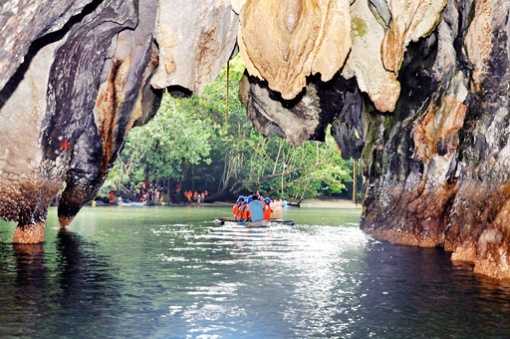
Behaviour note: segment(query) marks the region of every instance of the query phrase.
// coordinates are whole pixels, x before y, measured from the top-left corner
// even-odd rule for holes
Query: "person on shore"
[[[188,203],[191,203],[192,201],[192,196],[193,194],[191,190],[187,190],[189,191],[185,191],[184,194],[186,199]]]
[[[108,194],[108,198],[109,204],[113,206],[118,204],[117,196],[115,191],[110,191]]]

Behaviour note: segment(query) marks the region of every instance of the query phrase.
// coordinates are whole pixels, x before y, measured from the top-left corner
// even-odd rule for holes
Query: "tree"
[[[186,189],[206,189],[222,198],[242,192],[259,190],[263,194],[299,201],[306,198],[339,193],[345,189],[345,183],[350,181],[350,163],[342,159],[338,147],[331,136],[324,143],[308,142],[298,148],[277,137],[267,138],[258,133],[247,118],[245,109],[238,97],[239,82],[245,70],[240,58],[235,58],[213,83],[205,88],[201,95],[183,99],[165,95],[160,111],[154,120],[144,127],[133,130],[130,134],[122,154],[112,170],[105,189],[134,190],[145,178],[155,182],[182,182]]]
[[[191,110],[180,108],[187,102],[176,100],[167,95],[165,95],[161,107],[156,117],[144,127],[132,130],[121,154],[110,173],[103,190],[133,190],[144,180],[156,181],[169,180],[182,180],[183,172],[186,167],[202,164],[210,164],[211,143],[210,145],[211,131],[209,127],[210,121],[196,118]]]

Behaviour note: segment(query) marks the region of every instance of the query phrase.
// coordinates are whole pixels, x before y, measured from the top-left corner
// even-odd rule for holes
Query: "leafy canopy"
[[[216,81],[207,87],[200,96],[194,95],[190,98],[181,99],[165,94],[160,110],[154,119],[145,126],[131,131],[121,154],[111,171],[103,191],[116,190],[133,191],[145,178],[154,182],[182,182],[185,189],[207,189],[211,192],[224,192],[228,194],[236,194],[242,191],[259,191],[270,196],[296,200],[339,193],[345,189],[345,183],[350,181],[351,171],[350,162],[343,160],[333,137],[328,137],[325,143],[308,142],[299,147],[292,146],[282,139],[275,137],[266,138],[257,132],[246,117],[245,109],[238,97],[239,83],[244,71],[244,66],[238,57],[230,62],[227,101],[227,68],[222,72]]]

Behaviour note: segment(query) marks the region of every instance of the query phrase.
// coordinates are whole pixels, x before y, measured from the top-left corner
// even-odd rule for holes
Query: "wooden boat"
[[[283,225],[292,226],[296,224],[293,220],[273,219],[268,221],[264,220],[255,222],[247,222],[237,221],[233,219],[225,218],[219,218],[214,220],[215,223],[219,225],[227,225],[242,226],[250,228],[265,228],[273,226]]]
[[[127,202],[119,201],[118,204],[118,206],[129,207],[143,207],[148,205],[144,202]]]

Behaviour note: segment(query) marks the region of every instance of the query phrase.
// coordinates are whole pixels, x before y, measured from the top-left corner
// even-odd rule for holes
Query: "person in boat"
[[[282,219],[283,217],[283,203],[281,199],[276,200],[272,201],[271,200],[270,206],[272,210],[272,218],[275,219]]]
[[[258,199],[254,198],[254,196],[249,196],[248,201],[247,208],[249,212],[249,218],[248,220],[252,222],[258,222],[263,220],[263,203]]]
[[[244,196],[239,196],[236,202],[233,206],[232,209],[232,213],[235,220],[237,221],[241,220],[241,206],[244,201]]]
[[[240,209],[240,221],[245,222],[250,221],[251,216],[250,213],[248,206],[249,202],[249,197],[244,197],[246,198],[242,201]]]
[[[264,199],[263,214],[263,218],[265,221],[269,221],[270,220],[272,215],[271,200],[268,196]]]
[[[248,197],[240,196],[237,203],[236,202],[237,208],[235,208],[235,204],[233,208],[233,213],[235,213],[234,217],[236,221],[242,221],[240,222],[249,221],[250,216],[249,213],[247,206]]]

